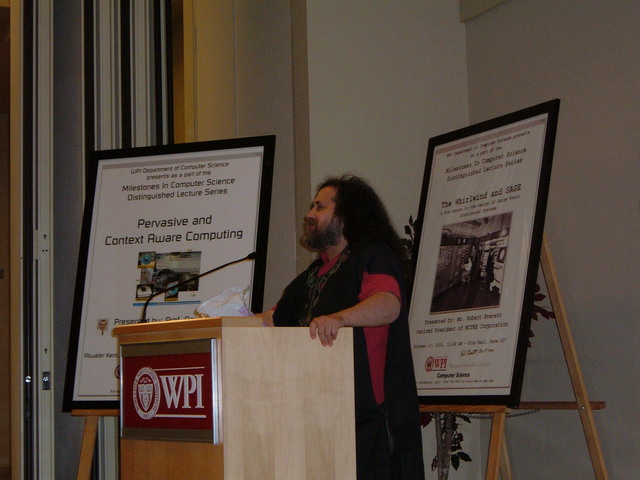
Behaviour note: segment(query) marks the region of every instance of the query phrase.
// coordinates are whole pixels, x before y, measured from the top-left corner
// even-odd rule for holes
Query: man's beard
[[[301,243],[303,246],[312,250],[322,251],[330,246],[334,246],[338,244],[342,235],[342,226],[340,220],[334,216],[327,226],[318,226],[314,219],[311,221],[315,227],[314,229],[310,230],[308,226],[310,221],[305,221],[305,227],[303,236],[301,238]]]

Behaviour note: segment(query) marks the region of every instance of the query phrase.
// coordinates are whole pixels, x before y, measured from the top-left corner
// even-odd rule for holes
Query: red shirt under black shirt
[[[384,401],[384,375],[389,325],[373,327],[363,327],[366,342],[373,392],[377,403],[381,405]],[[358,298],[361,302],[377,293],[386,292],[394,294],[401,302],[400,288],[397,281],[392,275],[383,273],[371,273],[364,271],[362,282]],[[318,272],[318,276],[326,274],[335,264],[340,256],[340,254],[329,260],[327,253],[323,253],[320,257],[323,263]]]

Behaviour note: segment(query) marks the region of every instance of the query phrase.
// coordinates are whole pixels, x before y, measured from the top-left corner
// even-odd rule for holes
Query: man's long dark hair
[[[343,222],[343,234],[347,241],[352,244],[367,240],[381,240],[394,251],[400,260],[407,274],[409,267],[409,253],[401,241],[389,218],[386,208],[377,194],[369,184],[362,178],[352,175],[345,175],[340,177],[330,177],[324,180],[318,187],[318,191],[326,187],[334,187],[336,190],[334,214]]]

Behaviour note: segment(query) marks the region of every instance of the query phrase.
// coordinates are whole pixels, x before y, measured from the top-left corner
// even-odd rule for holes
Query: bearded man
[[[424,472],[418,404],[408,328],[404,261],[408,255],[390,222],[385,208],[377,194],[363,179],[354,176],[331,177],[320,185],[310,209],[304,219],[305,230],[301,241],[304,246],[318,253],[320,257],[289,284],[276,307],[260,315],[268,325],[309,327],[311,339],[318,338],[322,345],[331,346],[341,327],[353,327],[354,343],[354,357],[357,471],[359,480],[424,480]]]

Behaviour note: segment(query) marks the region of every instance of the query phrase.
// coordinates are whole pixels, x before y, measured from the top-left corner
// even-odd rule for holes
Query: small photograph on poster
[[[188,282],[190,278],[196,277],[200,274],[202,251],[192,252],[140,252],[138,266],[140,270],[140,282],[136,285],[135,292],[136,301],[142,301],[155,293],[186,281],[178,288],[168,290],[164,297],[166,301],[177,300],[180,292],[198,292],[198,279]],[[153,258],[153,267],[140,268],[142,258]],[[145,265],[152,265],[148,261]]]
[[[144,252],[140,252],[138,259],[138,268],[145,269],[150,268],[154,268],[155,264],[155,251],[150,252],[146,251]]]
[[[500,303],[512,215],[512,211],[502,214],[470,220],[443,226],[435,277],[430,314],[474,309],[498,307]]]

